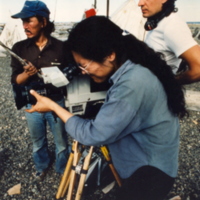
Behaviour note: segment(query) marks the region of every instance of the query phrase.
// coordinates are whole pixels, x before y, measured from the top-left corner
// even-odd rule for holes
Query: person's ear
[[[113,62],[114,61],[116,57],[116,53],[114,52],[113,52],[107,57],[108,61]]]
[[[42,28],[46,27],[47,23],[47,19],[44,17],[43,16],[43,21]]]

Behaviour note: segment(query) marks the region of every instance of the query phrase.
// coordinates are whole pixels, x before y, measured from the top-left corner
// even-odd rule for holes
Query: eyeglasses
[[[84,67],[83,67],[79,64],[77,64],[80,69],[89,75],[89,72],[85,69],[88,68],[93,61],[92,59],[90,62],[89,60],[89,63]]]

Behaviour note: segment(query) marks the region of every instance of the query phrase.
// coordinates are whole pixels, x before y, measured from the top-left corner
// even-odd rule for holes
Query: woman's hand
[[[42,113],[52,111],[65,123],[69,118],[73,116],[73,114],[72,114],[62,107],[50,99],[46,97],[39,95],[36,91],[32,90],[30,90],[30,93],[36,98],[37,102],[34,106],[33,104],[31,109],[26,109],[26,112],[32,113],[33,112],[37,112]]]
[[[33,95],[36,99],[37,101],[35,105],[34,106],[33,104],[31,109],[26,109],[26,112],[32,113],[33,112],[37,112],[42,113],[46,112],[53,111],[53,105],[56,104],[55,102],[48,98],[40,95],[35,91],[34,90],[30,90],[31,95]]]

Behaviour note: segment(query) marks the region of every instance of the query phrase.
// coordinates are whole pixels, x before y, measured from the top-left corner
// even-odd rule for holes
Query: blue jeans
[[[50,162],[50,158],[48,152],[48,144],[46,134],[47,136],[47,128],[46,126],[48,121],[51,130],[54,137],[54,139],[56,150],[55,149],[56,161],[55,168],[56,172],[61,174],[64,172],[66,165],[68,157],[68,146],[67,133],[65,132],[64,123],[56,116],[51,113],[53,112],[41,113],[36,112],[32,113],[27,113],[26,111],[26,117],[28,125],[29,131],[30,132],[33,145],[33,158],[36,168],[37,172],[42,172],[49,167]],[[56,102],[63,107],[64,105],[64,99],[61,99],[63,100]],[[31,105],[27,105],[27,109],[31,107]]]

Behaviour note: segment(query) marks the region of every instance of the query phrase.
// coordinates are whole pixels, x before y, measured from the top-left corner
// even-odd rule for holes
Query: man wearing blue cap
[[[11,62],[12,71],[11,80],[12,84],[31,86],[41,81],[37,73],[40,68],[53,66],[57,66],[61,69],[65,67],[66,63],[64,47],[64,42],[58,40],[49,35],[54,31],[54,26],[53,22],[50,22],[49,17],[50,12],[46,5],[41,1],[26,1],[20,13],[10,16],[13,18],[21,18],[23,23],[23,27],[27,36],[27,39],[16,43],[13,47],[12,50],[23,59],[27,60],[28,64],[24,66],[16,60],[13,56]],[[68,157],[67,136],[66,132],[64,130],[64,125],[61,120],[50,112],[42,114],[35,112],[34,114],[26,113],[26,117],[33,144],[33,157],[37,172],[35,174],[37,178],[42,178],[50,164],[50,158],[48,153],[47,134],[47,129],[46,124],[47,121],[54,136],[56,156],[56,164],[55,168],[58,173],[62,174],[65,168]],[[51,85],[50,90],[53,93],[49,97],[57,102],[64,107],[64,95],[65,93],[64,88],[57,88]],[[32,106],[28,104],[27,107]]]

